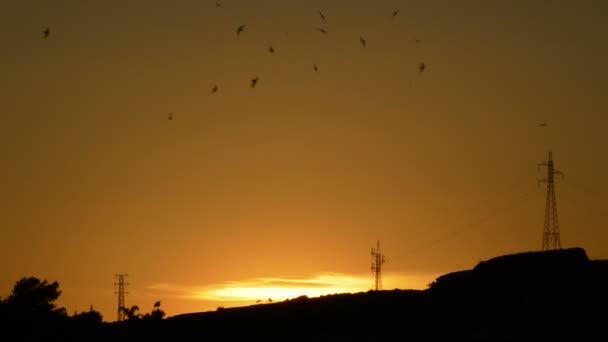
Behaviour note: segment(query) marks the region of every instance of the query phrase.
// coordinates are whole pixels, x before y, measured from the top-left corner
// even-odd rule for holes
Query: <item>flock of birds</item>
[[[236,35],[239,36],[244,33],[247,27],[246,23],[237,27],[236,31]],[[259,76],[254,76],[250,81],[250,87],[254,89],[260,80]],[[47,39],[50,37],[51,31],[50,27],[46,27],[42,32],[44,38]],[[324,24],[327,24],[327,18],[324,13],[320,10],[316,11]],[[363,48],[367,46],[367,40],[363,36],[359,36],[359,41]],[[418,71],[421,73],[425,71],[427,67],[425,63],[421,62],[418,66]],[[219,91],[219,85],[215,85],[210,89],[210,94],[213,95]],[[325,35],[328,34],[327,28],[319,27],[316,30]],[[268,47],[268,52],[272,54],[276,53],[275,47],[271,46]],[[392,12],[391,19],[393,19],[399,14],[400,10],[396,10]],[[317,64],[313,64],[313,69],[315,72],[319,72],[319,68]],[[223,7],[223,4],[218,1],[215,3],[216,7]],[[168,114],[168,120],[173,120],[173,114],[172,112]],[[416,44],[421,42],[419,39],[415,39]]]
[[[236,35],[239,36],[244,32],[247,27],[246,23],[237,27],[236,31]],[[42,31],[42,36],[46,39],[50,38],[51,32],[51,27],[47,27]],[[250,88],[255,88],[260,80],[259,76],[256,76],[251,79],[250,84]],[[323,12],[319,10],[317,12],[324,24],[327,24],[327,18]],[[418,71],[421,73],[425,71],[427,67],[425,63],[421,62],[418,66]],[[363,47],[367,47],[367,40],[363,36],[359,36],[359,41]],[[213,95],[219,91],[219,87],[216,83],[211,89],[210,95]],[[328,30],[322,27],[318,27],[317,30],[323,34],[328,34]],[[272,45],[268,47],[268,52],[273,54],[277,51],[275,49]],[[396,10],[392,12],[391,19],[393,19],[399,14],[400,10]],[[319,67],[316,63],[312,65],[315,72],[319,72]],[[216,7],[224,7],[221,2],[217,1],[215,4]],[[168,118],[169,120],[173,120],[173,113],[169,113]],[[415,39],[415,43],[420,43],[420,39]]]
[[[244,32],[247,25],[244,24],[237,27],[236,32],[237,36],[239,36]],[[319,10],[318,13],[322,21],[327,25],[327,19],[324,13]],[[422,62],[419,64],[418,69],[420,73],[424,72],[426,68],[426,64]],[[258,82],[260,78],[256,77],[251,80],[251,87],[254,88]],[[362,46],[365,47],[367,46],[367,42],[364,37],[360,36],[359,40]],[[323,34],[329,34],[326,28],[320,27],[316,29]],[[274,54],[275,50],[273,46],[269,46],[268,51],[269,53]],[[392,14],[391,19],[398,15],[400,11],[396,9]],[[319,70],[317,64],[313,64],[313,69],[316,73]],[[214,94],[218,89],[217,85],[212,88],[211,94]],[[220,2],[216,2],[216,7],[223,7]],[[421,42],[419,39],[415,39],[416,44]]]
[[[236,35],[239,36],[244,32],[247,26],[246,24],[242,24],[237,27],[236,31]],[[258,83],[259,83],[260,79],[257,75],[251,79],[250,84],[250,88],[255,88]],[[50,27],[46,27],[42,32],[44,38],[49,38],[51,32]],[[421,62],[418,66],[419,74],[425,71],[427,67],[425,63]],[[318,13],[323,23],[327,24],[327,19],[325,15],[322,11],[318,10]],[[366,47],[367,43],[366,39],[362,36],[360,36],[359,41],[362,47]],[[211,89],[210,94],[216,94],[219,90],[219,85],[214,85]],[[320,27],[316,29],[323,34],[328,34],[328,31],[324,27]],[[396,10],[392,13],[391,18],[393,19],[399,14],[400,10]],[[274,54],[276,51],[273,46],[269,46],[268,51],[269,53]],[[319,70],[318,65],[313,63],[313,70],[317,73]],[[547,126],[547,122],[543,122],[538,124],[539,127],[543,127]],[[171,111],[168,115],[168,120],[173,120],[173,114]],[[223,7],[220,1],[216,2],[216,7]],[[416,44],[421,42],[419,39],[415,39]]]

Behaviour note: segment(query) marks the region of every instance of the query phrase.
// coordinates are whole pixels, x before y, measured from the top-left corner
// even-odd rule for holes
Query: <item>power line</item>
[[[577,182],[574,182],[570,179],[565,179],[565,178],[562,180],[564,185],[565,184],[569,187],[578,191],[590,197],[592,197],[594,202],[598,200],[606,203],[607,201],[606,196],[601,194],[596,191],[593,190],[588,187],[581,184]]]
[[[496,217],[504,214],[514,209],[523,205],[527,200],[531,199],[532,195],[538,191],[535,189],[530,189],[530,190],[520,194],[505,206],[503,206],[492,211],[486,215],[478,219],[463,226],[459,229],[453,231],[452,233],[444,234],[440,237],[422,244],[417,248],[408,253],[407,256],[414,255],[443,242],[450,240],[466,232],[473,230],[473,229],[482,227],[482,224],[487,222]]]

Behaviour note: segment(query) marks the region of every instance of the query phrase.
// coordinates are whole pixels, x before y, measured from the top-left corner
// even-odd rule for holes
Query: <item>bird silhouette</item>
[[[50,29],[48,26],[46,29],[42,31],[43,35],[44,38],[48,38],[50,34]]]
[[[161,304],[161,301],[160,300],[158,301],[154,304],[154,308],[159,308]]]
[[[223,7],[223,6],[219,1],[215,3],[216,7]]]
[[[366,40],[362,37],[360,37],[360,42],[364,48],[366,45]]]
[[[313,66],[315,72],[318,72],[318,67],[315,63]]]
[[[322,28],[318,28],[317,31],[318,29],[321,33],[326,34],[327,34],[327,31],[326,30]]]
[[[251,80],[251,88],[254,88],[257,84],[259,81],[259,77],[257,76],[255,77]]]
[[[392,18],[396,17],[397,15],[400,11],[401,10],[397,10],[392,13]]]
[[[217,92],[218,90],[219,89],[217,85],[214,85],[212,89],[211,90],[211,94],[213,94]]]
[[[547,124],[546,122],[545,122],[541,123],[537,126],[543,127],[548,125]]]
[[[322,11],[319,10],[318,12],[322,20],[326,23],[327,23],[326,17],[325,16],[322,12]]]
[[[275,52],[275,48],[274,50],[273,46],[270,46],[268,50],[268,52],[274,54]]]
[[[426,68],[426,67],[425,63],[420,63],[419,67],[418,68],[420,73],[422,73]]]
[[[241,32],[243,32],[246,26],[247,25],[240,25],[237,29],[236,33],[238,34],[236,35],[240,35]]]
[[[171,111],[168,116],[168,120],[172,120],[173,118],[173,114]]]

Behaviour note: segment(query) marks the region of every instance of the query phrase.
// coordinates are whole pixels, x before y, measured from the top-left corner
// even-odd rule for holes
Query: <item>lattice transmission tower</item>
[[[547,167],[547,177],[538,181],[547,183],[546,200],[544,224],[542,248],[543,251],[561,249],[560,235],[558,218],[554,185],[554,176],[559,175],[563,176],[562,172],[554,169],[554,165],[551,152],[549,152],[548,161],[538,165]]]
[[[388,261],[385,257],[381,252],[379,241],[377,243],[377,247],[371,249],[371,255],[372,259],[371,268],[372,272],[374,275],[374,290],[377,291],[382,289],[382,285],[381,270],[384,263]]]
[[[117,280],[118,282],[114,284],[119,287],[115,293],[118,294],[118,301],[117,320],[122,322],[125,318],[125,296],[128,292],[125,291],[125,287],[130,284],[125,282],[125,277],[129,276],[126,274],[116,274]]]

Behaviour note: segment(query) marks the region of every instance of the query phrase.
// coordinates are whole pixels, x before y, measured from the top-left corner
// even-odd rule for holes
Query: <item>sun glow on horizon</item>
[[[326,273],[313,276],[307,279],[258,278],[241,281],[233,281],[222,284],[211,285],[192,290],[187,296],[193,299],[213,301],[266,301],[271,298],[274,302],[294,298],[301,296],[316,297],[332,294],[365,292],[371,289],[373,277],[361,275],[348,275],[336,273]],[[383,278],[386,289],[400,288],[415,289],[423,289],[429,281],[426,277],[405,276],[398,274],[390,274]]]
[[[365,291],[369,289],[369,280],[353,276],[338,274],[321,274],[308,279],[259,278],[242,281],[229,282],[225,284],[209,286],[193,293],[192,297],[197,299],[226,301],[257,300],[265,300],[269,298],[276,300],[283,300],[304,295],[311,297],[315,297],[328,294],[355,292]]]

